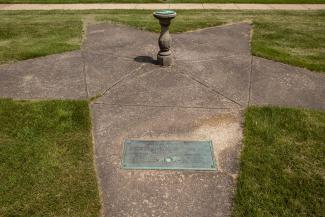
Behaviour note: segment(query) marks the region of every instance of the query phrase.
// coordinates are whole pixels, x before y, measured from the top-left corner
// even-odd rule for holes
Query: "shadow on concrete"
[[[157,65],[155,64],[157,64],[157,60],[154,60],[152,57],[148,56],[138,56],[133,59],[137,62],[144,63],[149,63]]]

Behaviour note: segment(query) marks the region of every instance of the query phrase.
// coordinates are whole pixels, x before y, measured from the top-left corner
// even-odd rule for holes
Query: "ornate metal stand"
[[[159,65],[166,66],[170,66],[172,63],[172,58],[170,49],[171,45],[171,37],[169,33],[169,26],[171,22],[172,19],[176,17],[176,12],[174,11],[168,10],[165,10],[161,11],[157,11],[153,13],[153,16],[158,19],[161,26],[161,33],[159,39],[159,46],[160,50],[157,55],[157,61]]]

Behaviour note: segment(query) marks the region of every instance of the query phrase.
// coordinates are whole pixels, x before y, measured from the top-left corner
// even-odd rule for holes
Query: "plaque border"
[[[217,169],[217,163],[216,158],[214,154],[213,144],[212,140],[155,140],[135,139],[125,139],[123,143],[123,154],[121,163],[121,167],[126,170],[182,170],[203,171],[216,171]],[[153,167],[145,166],[132,166],[128,165],[125,161],[126,153],[126,143],[131,142],[133,141],[142,142],[140,141],[148,142],[150,141],[155,142],[159,141],[160,142],[206,142],[209,144],[210,148],[211,157],[212,161],[212,165],[209,166],[211,167],[194,168],[188,167],[178,167],[172,166],[174,167],[156,166],[151,166]]]

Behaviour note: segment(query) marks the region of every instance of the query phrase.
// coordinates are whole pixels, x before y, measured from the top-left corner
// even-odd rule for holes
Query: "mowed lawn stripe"
[[[325,210],[325,157],[325,112],[300,109],[295,109],[271,107],[250,107],[245,114],[244,137],[244,145],[241,157],[241,167],[235,204],[234,217],[242,217],[246,216],[255,217],[271,216],[292,217],[320,217],[324,216]]]
[[[95,217],[99,216],[100,205],[96,178],[93,161],[93,148],[91,134],[91,123],[89,115],[88,103],[84,101],[50,101],[34,102],[5,100],[1,99],[0,104],[0,197],[0,216],[5,217],[14,216],[79,217]]]

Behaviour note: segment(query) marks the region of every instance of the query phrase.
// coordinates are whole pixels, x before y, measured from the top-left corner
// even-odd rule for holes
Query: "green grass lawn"
[[[290,217],[323,217],[325,213],[325,127],[325,112],[298,109],[272,108],[267,107],[261,108],[251,107],[246,113],[244,131],[244,146],[241,157],[241,169],[235,202],[234,217],[260,217],[273,216]]]
[[[56,15],[54,14],[44,16],[31,13],[21,16],[14,16],[16,15],[9,16],[3,15],[0,11],[0,64],[11,62],[17,60],[21,60],[57,53],[79,49],[82,36],[82,22],[80,17],[76,16],[68,16],[61,14]]]
[[[93,165],[92,139],[90,131],[91,125],[87,101],[55,101],[29,102],[5,100],[1,99],[0,104],[0,201],[0,217],[15,217],[19,216],[30,217],[98,217],[100,206],[95,173]]]
[[[0,3],[310,3],[308,4],[315,3],[325,3],[325,0],[0,0]]]
[[[202,28],[243,21],[252,23],[254,31],[252,41],[252,52],[254,55],[302,67],[321,72],[325,72],[325,11],[302,11],[298,12],[290,11],[222,11],[218,10],[194,11],[183,11],[179,10],[177,18],[173,22],[171,26],[171,32],[182,32]],[[145,30],[159,32],[159,27],[158,22],[152,16],[152,11],[125,10],[118,10],[114,11],[52,11],[48,12],[32,11],[0,11],[0,63],[4,63],[73,50],[80,48],[80,44],[82,40],[82,21],[92,22],[110,22],[121,23]]]

